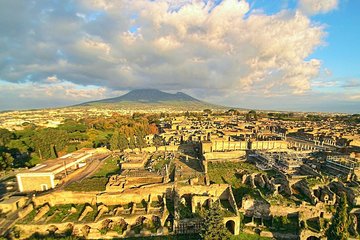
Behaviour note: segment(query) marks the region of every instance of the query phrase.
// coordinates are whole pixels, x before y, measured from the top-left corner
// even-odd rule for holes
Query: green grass
[[[237,169],[241,170],[245,170],[250,173],[261,172],[253,165],[249,163],[239,162],[231,162],[211,163],[211,161],[208,165],[208,173],[211,181],[215,183],[221,184],[225,183],[233,185],[233,186],[239,183],[241,181],[235,175]]]
[[[252,234],[244,233],[240,233],[240,234],[236,236],[232,236],[231,239],[232,240],[269,240],[273,238],[258,236],[260,235]]]
[[[20,223],[25,224],[27,224],[32,223],[34,218],[35,218],[37,211],[36,209],[33,209],[29,214],[20,221]]]
[[[208,168],[208,173],[211,181],[218,184],[230,184],[233,188],[233,192],[236,202],[239,203],[245,195],[249,195],[255,199],[262,199],[262,196],[259,190],[251,188],[247,185],[242,183],[240,178],[235,175],[237,169],[241,170],[245,170],[250,173],[257,172],[261,172],[253,165],[248,163],[240,162],[223,162],[221,163],[209,163]]]
[[[76,204],[75,207],[77,210],[77,212],[75,213],[73,213],[67,217],[66,222],[77,222],[82,212],[82,209],[83,211],[85,205],[83,204]]]
[[[294,197],[293,196],[289,197],[285,197],[282,195],[278,194],[273,196],[272,195],[268,196],[267,197],[268,202],[273,205],[279,204],[283,206],[295,206],[300,204],[302,202],[300,201],[299,201]]]
[[[314,186],[322,183],[321,179],[313,178],[307,178],[306,180],[309,186],[310,187],[314,187]]]
[[[74,182],[65,187],[65,190],[70,191],[78,191],[82,192],[91,191],[105,191],[107,182],[108,182],[108,178],[106,177],[91,177],[93,178],[89,178],[83,179],[84,180],[78,182]]]
[[[187,205],[185,205],[181,203],[180,203],[178,207],[178,212],[180,216],[180,220],[181,219],[193,218],[194,216],[194,215],[191,210],[191,207]]]
[[[83,210],[85,205],[83,204],[75,204],[77,205],[69,204],[66,204],[62,205],[57,205],[50,207],[50,209],[46,215],[47,218],[52,217],[46,221],[47,224],[56,223],[61,223],[65,218],[65,222],[77,222],[79,217],[81,214]],[[33,210],[30,214],[27,215],[24,219],[19,222],[23,224],[28,224],[32,223],[35,216],[37,210]],[[75,207],[77,211],[78,212],[72,213],[70,211],[71,207]],[[90,218],[92,218],[91,215]]]
[[[280,195],[273,196],[268,189],[260,188],[252,188],[247,185],[242,183],[242,179],[236,174],[236,170],[245,171],[249,173],[262,173],[266,175],[275,177],[280,175],[276,171],[272,170],[268,171],[261,171],[257,169],[255,165],[249,163],[243,162],[223,162],[221,163],[209,163],[208,168],[208,173],[211,181],[218,184],[228,184],[232,185],[233,194],[237,203],[241,202],[242,198],[246,195],[250,195],[252,198],[262,200],[273,203],[280,203],[286,205],[296,205],[296,202],[292,199],[287,198]]]
[[[48,212],[55,212],[56,210],[60,211],[53,216],[49,221],[49,223],[60,223],[64,218],[70,214],[70,210],[72,206],[71,204],[68,204],[64,205],[58,205],[54,207],[51,207],[50,211]],[[51,215],[50,213],[49,217]]]
[[[108,177],[112,175],[120,173],[120,169],[118,165],[117,166],[117,161],[120,159],[116,157],[111,157],[107,159],[106,159],[99,170],[92,176],[95,177]]]
[[[171,160],[169,159],[163,159],[163,157],[161,157],[157,160],[156,161],[156,165],[155,163],[154,168],[156,171],[160,171],[165,165],[170,163]]]
[[[81,222],[94,222],[96,216],[98,212],[97,210],[97,206],[95,205],[91,205],[91,206],[93,209],[93,211],[88,213],[85,217]],[[82,214],[83,210],[83,208],[81,211]]]
[[[150,205],[152,206],[150,207],[160,207],[163,205],[158,201],[152,201]]]

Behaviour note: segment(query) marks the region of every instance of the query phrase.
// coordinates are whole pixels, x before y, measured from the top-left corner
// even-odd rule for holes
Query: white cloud
[[[100,99],[108,97],[113,97],[120,93],[115,91],[115,93],[111,90],[104,87],[91,86],[83,87],[67,81],[61,81],[53,76],[46,79],[47,81],[40,83],[41,82],[36,83],[30,82],[18,83],[0,82],[1,86],[0,95],[5,96],[10,95],[15,92],[18,94],[14,97],[18,99],[18,101],[26,101],[37,100],[48,101],[49,97],[51,97],[52,101],[63,101],[71,104],[88,101],[94,99]],[[48,79],[52,82],[49,85]],[[56,81],[52,81],[53,79],[57,79]]]
[[[44,93],[50,96],[57,96],[57,91],[69,98],[79,96],[78,100],[108,96],[111,91],[151,87],[166,90],[183,90],[196,93],[200,89],[222,97],[236,94],[254,94],[260,92],[267,96],[291,96],[295,94],[305,94],[311,90],[313,80],[318,76],[321,69],[321,61],[310,57],[315,49],[323,44],[325,33],[324,27],[311,21],[301,6],[302,11],[284,10],[269,16],[259,11],[249,11],[249,4],[243,0],[223,0],[218,6],[214,0],[180,0],[176,1],[164,0],[153,1],[145,0],[129,1],[86,0],[73,3],[65,1],[45,3],[34,1],[25,9],[20,7],[20,17],[0,13],[0,32],[9,32],[7,28],[16,29],[6,36],[0,36],[0,65],[0,79],[11,82],[22,82],[26,80],[34,83],[49,84],[49,89]],[[88,89],[82,90],[79,86],[99,86],[92,92]],[[8,12],[19,8],[16,4],[8,8]],[[331,8],[320,5],[319,11]],[[64,82],[75,85],[68,87],[64,86]],[[1,25],[4,21],[11,22],[7,25]],[[53,11],[42,11],[42,9],[53,9]],[[45,84],[40,89],[46,88]],[[301,1],[300,5],[307,1]]]
[[[313,15],[321,13],[326,13],[336,9],[338,7],[339,1],[340,0],[299,0],[299,9],[305,13],[306,14]]]

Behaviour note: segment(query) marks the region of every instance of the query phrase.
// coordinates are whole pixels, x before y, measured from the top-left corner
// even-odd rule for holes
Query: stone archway
[[[226,225],[226,228],[232,233],[230,234],[235,234],[235,222],[232,220],[228,220],[230,221],[227,221],[225,225]]]
[[[310,236],[306,239],[309,240],[319,240],[321,239],[315,236]]]

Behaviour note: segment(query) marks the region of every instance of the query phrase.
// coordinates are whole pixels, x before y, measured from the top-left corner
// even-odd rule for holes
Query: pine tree
[[[121,151],[126,150],[124,149],[128,148],[128,141],[125,134],[120,134],[119,137],[119,144],[118,146]]]
[[[143,136],[139,135],[140,136],[136,136],[136,145],[141,151],[143,147],[146,147],[146,143]]]
[[[112,136],[111,135],[110,142],[110,149],[113,150],[119,149],[119,145],[120,139],[119,132],[117,131],[116,130]]]
[[[349,229],[349,221],[347,209],[348,208],[346,194],[343,192],[340,196],[338,206],[337,204],[336,212],[332,219],[332,222],[329,228],[326,233],[328,239],[346,240],[349,236],[348,227]]]
[[[205,211],[203,218],[203,221],[200,236],[205,240],[217,240],[230,239],[230,233],[226,228],[224,225],[223,221],[223,217],[221,213],[219,202],[218,201],[213,203],[209,210]]]
[[[136,148],[136,145],[134,136],[130,136],[129,141],[129,148],[132,149],[132,150]]]
[[[153,139],[153,143],[156,148],[157,151],[159,149],[157,148],[164,145],[164,140],[161,136],[157,135],[155,135]]]

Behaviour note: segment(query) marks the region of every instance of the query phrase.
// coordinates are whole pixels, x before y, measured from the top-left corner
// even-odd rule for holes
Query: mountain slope
[[[160,91],[161,90],[151,89],[140,89],[136,90],[133,90],[119,97],[95,101],[93,102],[102,103],[113,103],[125,101],[144,102],[149,102],[151,103],[169,101],[195,101],[200,102],[200,101],[186,94],[179,92],[175,94],[168,93]]]
[[[181,92],[173,93],[168,93],[155,89],[139,89],[137,90],[133,90],[123,95],[118,97],[83,103],[76,106],[91,106],[124,109],[136,109],[140,110],[165,108],[172,110],[202,110],[206,108],[217,109],[222,109],[223,107],[201,101],[186,94]]]

